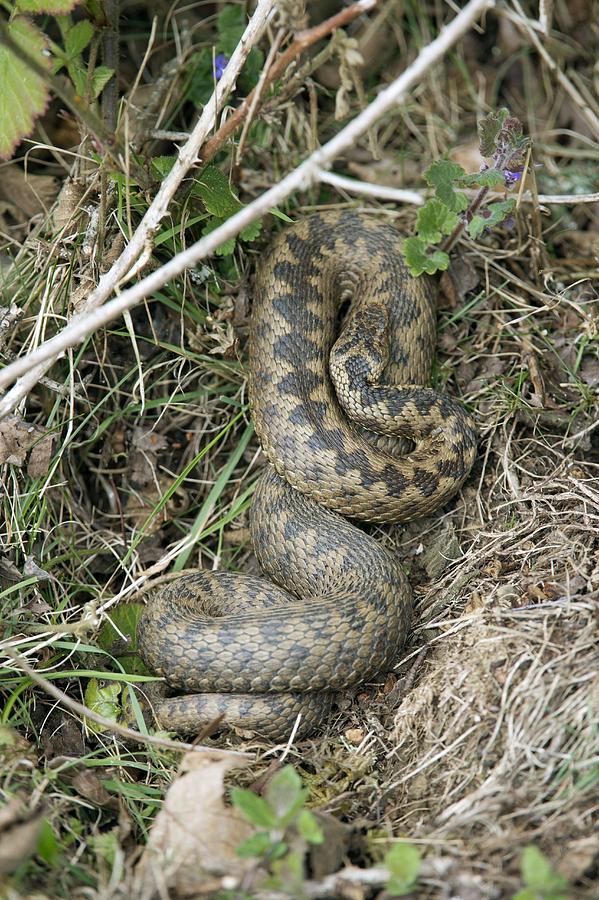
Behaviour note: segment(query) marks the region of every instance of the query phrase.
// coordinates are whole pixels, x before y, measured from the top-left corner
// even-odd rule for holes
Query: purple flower
[[[214,61],[213,70],[214,76],[217,81],[221,78],[227,65],[229,60],[227,56],[223,53],[219,53],[216,57]]]
[[[519,182],[522,177],[523,172],[522,169],[515,171],[504,170],[503,173],[505,180],[506,187],[510,186]]]

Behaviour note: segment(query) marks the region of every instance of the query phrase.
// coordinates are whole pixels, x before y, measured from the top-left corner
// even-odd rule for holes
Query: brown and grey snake
[[[333,692],[369,679],[396,664],[409,627],[412,605],[409,584],[396,557],[344,517],[370,522],[401,522],[430,513],[447,501],[465,480],[475,458],[476,438],[472,420],[459,403],[427,387],[435,344],[435,292],[431,279],[410,277],[400,254],[401,237],[394,228],[352,211],[312,215],[279,234],[263,257],[256,276],[250,338],[250,402],[256,430],[270,464],[254,494],[250,530],[255,554],[268,580],[231,573],[199,572],[174,581],[151,598],[139,623],[139,648],[146,663],[182,695],[158,701],[153,709],[159,725],[172,731],[195,733],[216,716],[275,740],[288,735],[299,712],[304,732],[317,727],[327,712]],[[341,309],[350,303],[340,338],[336,333]],[[403,441],[403,455],[398,455],[397,441]]]

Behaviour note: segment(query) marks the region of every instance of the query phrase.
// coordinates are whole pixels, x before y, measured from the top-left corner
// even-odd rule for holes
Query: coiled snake
[[[411,591],[397,559],[343,516],[370,522],[399,522],[427,514],[444,503],[463,483],[475,458],[476,440],[473,422],[459,403],[422,385],[429,379],[435,340],[435,295],[430,278],[411,279],[400,255],[400,236],[394,228],[352,211],[312,215],[284,231],[267,250],[256,275],[250,342],[250,400],[255,428],[270,464],[252,499],[251,532],[256,557],[269,580],[235,574],[198,572],[171,583],[150,600],[139,623],[139,647],[145,662],[174,688],[188,694],[159,701],[153,710],[161,727],[192,734],[222,713],[228,724],[244,726],[274,740],[288,735],[299,711],[305,731],[318,726],[329,706],[332,692],[373,677],[396,663],[410,623]],[[340,306],[352,297],[341,336],[335,342]],[[393,456],[398,437],[415,445],[405,456]]]

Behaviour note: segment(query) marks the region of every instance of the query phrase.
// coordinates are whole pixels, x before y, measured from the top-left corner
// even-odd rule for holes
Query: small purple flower
[[[506,187],[513,185],[520,181],[522,177],[523,171],[521,170],[514,171],[504,170],[503,173],[505,180]]]
[[[221,78],[227,65],[229,60],[227,56],[223,53],[219,53],[216,57],[214,61],[213,70],[214,76],[217,81]]]

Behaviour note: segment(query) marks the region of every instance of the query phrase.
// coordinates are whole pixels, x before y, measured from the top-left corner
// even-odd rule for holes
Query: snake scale
[[[153,710],[160,727],[194,734],[217,716],[275,741],[288,736],[299,711],[304,733],[317,727],[326,715],[334,691],[362,682],[394,666],[408,631],[412,604],[410,587],[396,557],[346,518],[378,523],[399,522],[433,512],[461,486],[475,458],[476,436],[471,418],[458,402],[427,387],[435,344],[435,290],[430,278],[411,278],[401,257],[399,233],[392,227],[353,211],[314,214],[280,233],[263,256],[256,275],[250,336],[250,402],[256,430],[269,464],[254,494],[250,527],[255,554],[268,580],[231,573],[197,572],[170,583],[151,598],[138,625],[139,648],[146,663],[182,695],[158,701]],[[342,309],[345,313],[341,335],[336,336]],[[397,443],[403,441],[403,455],[398,455]]]

